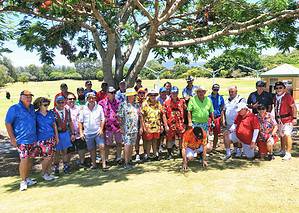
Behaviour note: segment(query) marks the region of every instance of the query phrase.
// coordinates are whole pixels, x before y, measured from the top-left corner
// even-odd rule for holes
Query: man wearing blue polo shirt
[[[14,105],[10,107],[6,115],[5,123],[8,134],[12,145],[17,148],[20,158],[19,170],[21,178],[20,189],[22,191],[27,189],[27,186],[33,185],[37,183],[36,181],[32,180],[28,177],[32,164],[32,160],[38,153],[38,149],[36,141],[37,138],[36,133],[36,117],[33,105],[31,104],[32,100],[32,95],[30,91],[25,90],[20,93],[20,99],[19,103]]]

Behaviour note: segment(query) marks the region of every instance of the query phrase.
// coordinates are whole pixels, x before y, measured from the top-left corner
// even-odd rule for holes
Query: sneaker
[[[173,158],[173,156],[172,155],[168,155],[167,161],[168,160],[174,159]]]
[[[125,169],[129,170],[133,168],[133,166],[129,164],[125,164],[124,166],[124,170]]]
[[[242,152],[238,152],[235,154],[235,158],[241,158],[242,156]]]
[[[276,156],[284,157],[285,155],[285,151],[280,150],[280,151],[273,154]]]
[[[59,175],[59,166],[58,165],[54,165],[54,173],[55,175]]]
[[[20,191],[23,191],[27,189],[27,182],[25,181],[21,181],[20,184]]]
[[[225,160],[223,161],[225,161],[231,158],[233,156],[231,155],[227,155],[221,159]]]
[[[70,172],[70,166],[68,165],[64,165],[64,166],[63,170],[65,174],[69,174]]]
[[[52,175],[53,174],[48,174],[48,176],[52,178],[54,181],[54,179],[58,179],[60,177],[56,176]]]
[[[46,181],[50,181],[54,180],[54,178],[50,176],[46,173],[43,175],[42,174],[42,178]]]
[[[137,154],[135,158],[135,161],[138,162],[140,161],[140,155]]]
[[[27,184],[27,186],[31,186],[37,184],[37,181],[29,178],[25,178],[27,179],[25,180]]]
[[[274,154],[269,154],[264,158],[269,161],[270,161],[275,159],[273,155]]]
[[[284,157],[283,156],[282,160],[291,160],[291,154],[287,153],[286,153]]]
[[[149,155],[145,154],[143,159],[144,161],[148,161],[148,156]]]

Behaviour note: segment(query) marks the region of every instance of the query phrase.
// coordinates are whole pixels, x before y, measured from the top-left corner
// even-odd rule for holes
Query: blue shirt
[[[121,103],[125,101],[126,99],[125,91],[123,94],[120,90],[118,90],[115,95],[115,98]]]
[[[214,109],[214,116],[215,118],[220,116],[222,111],[224,107],[224,100],[222,96],[218,94],[215,96],[214,97],[211,93],[208,97],[211,99]]]
[[[195,90],[199,87],[193,85],[191,89],[187,87],[184,88],[182,92],[183,99],[184,98],[188,96],[192,97],[196,95],[196,94]]]
[[[45,116],[38,111],[37,110],[36,114],[37,136],[37,140],[41,141],[42,140],[47,140],[55,136],[53,125],[55,123],[55,119],[54,114],[52,111],[48,111],[46,115],[47,116]]]
[[[11,124],[13,128],[13,132],[15,137],[16,137],[17,144],[33,144],[36,140],[37,139],[36,132],[36,117],[33,105],[30,105],[29,111],[26,107],[25,107],[21,101],[19,103],[14,105],[9,108],[7,114],[6,113],[5,123],[7,124]]]
[[[86,96],[86,94],[91,92],[95,94],[96,96],[97,92],[94,90],[89,90],[85,89],[84,92],[84,96]]]

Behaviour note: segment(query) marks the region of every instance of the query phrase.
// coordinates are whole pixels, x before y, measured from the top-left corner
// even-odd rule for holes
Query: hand
[[[97,135],[101,136],[102,134],[103,136],[103,130],[104,129],[100,128],[97,133]]]
[[[85,137],[83,133],[80,133],[80,138],[83,140],[85,140]]]
[[[297,125],[297,119],[293,119],[292,122],[292,123],[294,126]]]
[[[57,138],[59,137],[55,138],[55,144],[56,146],[59,142],[59,138]]]
[[[118,131],[122,134],[124,134],[124,131],[125,130],[121,129]]]
[[[17,147],[17,143],[16,138],[12,138],[11,137],[10,142],[13,147]]]
[[[252,108],[257,108],[259,104],[258,102],[254,104],[252,104]]]
[[[143,133],[143,129],[141,128],[140,128],[139,133],[140,137]]]
[[[204,168],[208,167],[208,164],[206,160],[203,160],[202,164]]]
[[[250,145],[250,148],[253,149],[256,147],[256,143],[252,141]]]
[[[71,135],[71,141],[74,142],[76,138],[75,135]]]
[[[192,123],[188,123],[188,127],[189,129],[192,128]]]
[[[211,128],[214,129],[215,128],[215,124],[214,121],[211,121]]]
[[[165,131],[168,132],[169,130],[169,129],[168,125],[165,125]]]

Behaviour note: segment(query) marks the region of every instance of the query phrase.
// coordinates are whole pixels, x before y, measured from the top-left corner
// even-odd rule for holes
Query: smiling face
[[[25,107],[29,107],[32,102],[32,95],[21,95],[20,98],[21,101]]]
[[[197,92],[197,96],[201,99],[203,99],[205,97],[206,91],[207,90],[203,90],[199,89]]]
[[[76,98],[73,94],[69,94],[67,97],[67,105],[71,107],[71,108],[74,107],[76,99]]]
[[[242,116],[246,115],[248,109],[246,108],[242,109],[237,113]]]
[[[63,110],[64,108],[66,103],[65,100],[60,100],[56,102],[56,108],[59,110]]]
[[[282,95],[285,91],[285,87],[281,85],[279,85],[275,87],[276,92],[278,95]]]

